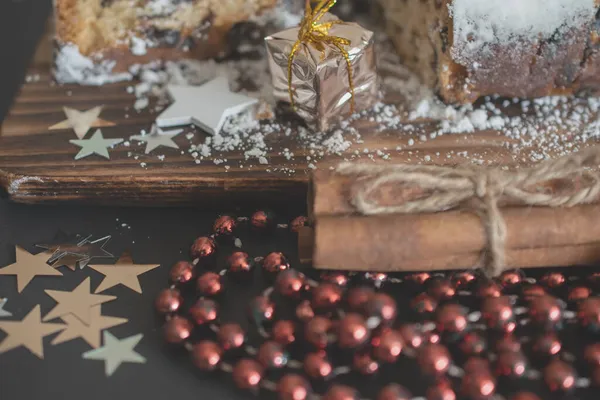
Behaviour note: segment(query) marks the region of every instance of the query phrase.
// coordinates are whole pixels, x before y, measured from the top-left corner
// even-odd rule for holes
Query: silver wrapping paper
[[[340,119],[349,115],[351,110],[351,93],[349,85],[347,64],[344,57],[337,48],[326,44],[324,51],[317,50],[313,45],[304,43],[299,48],[294,58],[292,69],[292,86],[296,111],[300,117],[304,119],[309,127],[322,131],[326,130]],[[345,23],[332,26],[328,35],[341,37],[350,40],[350,45],[345,47],[350,57],[353,74],[355,105],[354,111],[358,112],[372,106],[377,99],[378,87],[373,32],[367,30],[355,23]],[[289,54],[298,37],[299,28],[292,28],[265,38],[274,90],[276,100],[289,103],[288,80],[287,74]],[[331,14],[327,14],[321,22],[338,19]]]

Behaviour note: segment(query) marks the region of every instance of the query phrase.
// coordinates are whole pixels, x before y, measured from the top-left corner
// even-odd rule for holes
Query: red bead
[[[440,336],[437,332],[433,331],[428,331],[423,334],[424,343],[439,344],[441,339]]]
[[[342,297],[342,290],[336,285],[328,283],[321,283],[320,285],[312,289],[312,295],[311,304],[314,310],[329,310],[340,302]]]
[[[590,367],[600,367],[600,343],[594,343],[596,344],[591,344],[586,347],[584,353],[584,357],[585,361],[589,364]]]
[[[292,220],[289,226],[290,226],[290,230],[294,232],[299,232],[301,228],[307,225],[308,219],[308,218],[303,216],[299,216]]]
[[[256,297],[250,302],[249,309],[250,316],[252,320],[256,325],[261,326],[264,322],[272,320],[274,316],[275,312],[275,306],[273,302],[267,297],[262,295]]]
[[[436,376],[445,374],[449,369],[451,362],[450,354],[444,346],[437,344],[427,344],[421,348],[417,356],[417,360],[422,372],[428,375]]]
[[[309,301],[305,300],[304,299],[296,308],[295,313],[297,318],[301,321],[306,323],[307,322],[314,318],[315,315]]]
[[[312,389],[306,379],[300,375],[296,374],[287,374],[280,379],[277,385],[278,400],[308,400],[312,394]]]
[[[180,261],[173,265],[170,271],[170,279],[172,283],[184,283],[188,282],[192,279],[193,275],[193,266],[188,262],[184,261]]]
[[[155,302],[155,306],[157,311],[162,314],[173,313],[179,310],[179,309],[183,303],[183,299],[179,291],[175,289],[163,289],[159,294]]]
[[[230,273],[238,273],[236,274],[245,273],[249,273],[253,270],[253,265],[252,261],[247,253],[242,251],[236,251],[229,256],[227,260],[227,266]]]
[[[327,360],[323,354],[319,353],[310,353],[306,355],[303,363],[306,374],[310,377],[314,379],[323,379],[328,378],[331,374],[333,370],[331,363]]]
[[[477,285],[475,293],[478,298],[482,299],[490,297],[500,297],[502,293],[502,289],[500,285],[495,282],[491,280],[486,280],[481,282]]]
[[[359,394],[354,388],[347,386],[339,384],[333,384],[325,394],[321,400],[359,400]]]
[[[217,335],[219,341],[223,349],[227,351],[233,349],[237,349],[243,346],[245,341],[245,335],[243,330],[238,324],[234,323],[229,323],[227,324],[223,324],[220,328]]]
[[[514,313],[508,297],[503,296],[499,297],[490,297],[485,299],[482,306],[482,318],[487,327],[491,329],[498,330],[508,333],[512,332],[516,327],[516,323]]]
[[[379,367],[378,362],[374,360],[368,352],[364,351],[354,352],[353,361],[353,369],[360,373],[364,375],[371,375],[378,371]]]
[[[507,352],[499,353],[496,361],[495,370],[496,375],[498,376],[515,377],[513,378],[521,377],[524,375],[528,367],[528,362],[524,355],[520,352]]]
[[[291,269],[289,270],[283,271],[276,277],[275,287],[278,292],[284,296],[291,297],[298,297],[304,291],[306,276],[295,269]]]
[[[437,301],[448,300],[455,296],[456,292],[454,286],[451,281],[447,279],[437,278],[431,278],[427,283],[428,288],[427,292],[431,297]]]
[[[590,329],[596,331],[600,329],[600,297],[591,297],[579,303],[578,309],[577,316],[579,323],[582,327]]]
[[[316,316],[308,322],[305,326],[305,337],[307,342],[320,349],[324,349],[329,344],[329,340],[328,336],[332,328],[332,322],[327,318],[319,316]]]
[[[251,389],[258,388],[262,379],[264,371],[262,366],[256,361],[249,359],[242,359],[233,367],[232,376],[235,384],[241,389]]]
[[[263,211],[255,211],[257,212],[253,213],[250,219],[250,222],[253,227],[261,229],[264,229],[271,225],[272,225],[272,219],[268,214],[267,212]]]
[[[559,353],[562,347],[561,342],[557,336],[553,333],[549,332],[544,334],[536,339],[533,344],[533,351],[539,356],[546,357],[550,357],[555,355]]]
[[[232,216],[224,216],[218,217],[214,224],[213,229],[216,234],[223,235],[228,235],[232,234],[234,229],[236,226],[236,221]]]
[[[558,327],[562,320],[562,310],[556,298],[548,295],[532,298],[529,310],[529,315],[532,322],[539,327],[546,329],[554,329]]]
[[[420,273],[415,273],[407,275],[404,279],[408,281],[413,281],[419,285],[423,285],[426,281],[430,279],[431,275],[429,273],[425,272],[418,272]]]
[[[469,374],[465,374],[462,380],[461,389],[462,394],[467,398],[473,400],[483,400],[491,398],[495,394],[496,384],[495,380],[489,372],[485,371],[477,371]]]
[[[402,351],[404,345],[402,336],[399,332],[387,327],[382,329],[381,333],[373,338],[372,343],[374,355],[379,360],[388,363],[394,363],[398,358]]]
[[[436,318],[436,326],[438,331],[443,334],[448,334],[452,335],[461,334],[467,329],[468,325],[465,309],[461,306],[457,304],[446,304],[437,309]]]
[[[192,353],[192,359],[195,366],[204,371],[214,371],[220,362],[222,355],[222,349],[214,342],[205,340],[195,344],[192,348],[191,355]]]
[[[451,384],[446,380],[439,380],[429,387],[426,392],[427,400],[456,400],[456,395],[453,389]]]
[[[531,301],[536,298],[542,296],[547,295],[546,291],[542,286],[530,284],[523,287],[522,292],[524,297],[526,301]]]
[[[458,290],[465,290],[475,281],[476,277],[475,273],[471,271],[464,271],[455,273],[452,277],[452,281],[457,291]]]
[[[374,317],[380,319],[382,323],[387,325],[392,323],[395,319],[397,314],[397,308],[395,300],[388,295],[384,293],[375,293],[369,300],[367,304],[367,314],[368,318]]]
[[[193,329],[193,325],[190,321],[185,318],[179,316],[175,316],[168,320],[165,324],[163,328],[165,339],[168,343],[178,344],[181,343],[188,338],[191,334]]]
[[[370,331],[364,319],[360,314],[350,313],[344,316],[337,324],[337,341],[340,348],[354,348],[360,346],[368,340],[370,335]]]
[[[346,302],[348,306],[351,311],[360,312],[365,312],[367,304],[370,299],[374,293],[374,289],[367,287],[356,287],[348,290],[346,298]]]
[[[460,345],[460,349],[465,356],[472,356],[481,355],[486,349],[486,342],[484,338],[479,334],[475,332],[470,332],[465,334],[461,341]]]
[[[499,280],[502,286],[506,288],[511,288],[519,284],[523,281],[523,275],[520,271],[514,270],[508,270],[510,271],[505,271],[500,274]]]
[[[422,315],[426,316],[434,312],[437,307],[437,301],[429,295],[425,293],[421,293],[411,300],[410,307],[416,312]]]
[[[505,335],[505,336],[497,340],[495,345],[495,349],[498,353],[507,351],[510,352],[517,352],[521,351],[521,345],[519,341],[512,335]]]
[[[475,356],[471,357],[464,363],[463,368],[465,372],[465,376],[467,374],[481,372],[481,371],[490,372],[490,365],[488,360],[480,357]]]
[[[208,237],[198,237],[194,242],[191,248],[191,255],[193,259],[206,257],[211,255],[215,252],[216,246],[215,242],[212,238]]]
[[[222,292],[223,288],[221,281],[221,276],[213,272],[206,272],[197,279],[196,283],[196,287],[199,294],[205,296],[213,296],[218,294]]]
[[[369,281],[373,283],[375,287],[379,287],[387,280],[388,276],[387,274],[380,272],[372,273],[370,272],[365,274],[365,278]]]
[[[575,371],[569,364],[559,360],[552,360],[543,371],[544,381],[550,390],[554,392],[555,391],[567,392],[575,388],[576,380],[577,379]]]
[[[348,276],[345,274],[341,272],[327,272],[321,274],[321,280],[322,282],[326,282],[334,284],[342,288],[346,287],[348,283]]]
[[[552,272],[546,274],[540,279],[541,283],[545,285],[547,287],[553,289],[557,288],[561,286],[565,283],[566,280],[563,274],[556,272]]]
[[[289,357],[287,353],[284,349],[282,345],[274,341],[265,341],[260,347],[258,351],[257,358],[260,363],[266,368],[273,369],[277,369],[285,367],[287,364]]]
[[[533,393],[529,392],[519,392],[510,397],[510,400],[541,400],[538,396]]]
[[[285,346],[290,344],[295,341],[295,326],[292,321],[284,320],[279,320],[273,325],[272,330],[272,338],[277,342]]]
[[[200,298],[189,310],[190,315],[196,324],[199,325],[215,322],[217,318],[218,314],[218,306],[216,302],[212,300],[204,298]]]
[[[412,399],[411,393],[405,388],[398,384],[392,383],[383,387],[377,396],[377,400],[408,400]]]
[[[414,325],[406,324],[400,326],[397,330],[400,335],[402,336],[403,342],[408,348],[417,349],[421,347],[425,341],[423,334],[416,329]]]
[[[286,257],[280,252],[271,252],[264,258],[263,263],[263,267],[266,272],[274,274],[291,268]]]
[[[575,303],[580,302],[586,299],[591,296],[591,291],[588,287],[584,286],[575,286],[569,290],[568,296],[568,300]]]

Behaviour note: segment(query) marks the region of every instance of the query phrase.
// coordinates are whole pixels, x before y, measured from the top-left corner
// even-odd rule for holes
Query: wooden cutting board
[[[65,119],[63,106],[84,110],[103,104],[102,119],[114,122],[115,126],[101,128],[105,138],[126,138],[149,129],[157,115],[147,110],[137,113],[132,106],[136,98],[125,89],[133,83],[127,82],[97,87],[53,84],[45,57],[37,57],[28,73],[40,77],[24,84],[2,126],[0,138],[0,184],[14,201],[26,203],[49,203],[75,201],[96,204],[127,205],[178,205],[189,204],[201,206],[252,203],[268,206],[292,201],[303,202],[306,196],[308,178],[313,168],[329,168],[346,159],[371,162],[425,162],[437,164],[457,164],[471,161],[474,156],[484,159],[490,164],[513,165],[529,158],[527,153],[536,149],[524,148],[519,150],[519,157],[507,146],[514,142],[498,132],[489,130],[465,134],[444,135],[424,141],[418,140],[437,125],[432,121],[423,119],[409,123],[421,133],[413,135],[399,130],[381,130],[369,115],[352,123],[362,138],[340,154],[326,154],[321,157],[296,138],[295,133],[275,132],[265,137],[270,149],[267,155],[268,164],[246,161],[241,151],[217,153],[197,164],[187,150],[191,143],[203,143],[206,134],[186,127],[187,132],[174,138],[181,150],[165,148],[146,156],[141,147],[119,145],[110,151],[111,161],[94,155],[77,161],[73,159],[79,148],[68,141],[76,138],[72,130],[48,130],[51,126]],[[214,159],[227,159],[226,163],[215,164]],[[401,101],[393,94],[387,101]],[[284,156],[290,152],[295,154],[291,160]],[[165,155],[160,161],[155,154]],[[43,41],[45,49],[50,41]]]

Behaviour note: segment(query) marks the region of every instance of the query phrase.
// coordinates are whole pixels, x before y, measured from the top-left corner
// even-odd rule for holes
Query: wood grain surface
[[[352,123],[362,137],[341,154],[318,156],[292,133],[277,132],[267,135],[265,140],[270,149],[267,155],[268,164],[261,164],[256,160],[246,160],[242,151],[216,152],[197,165],[188,151],[190,144],[202,144],[207,136],[199,130],[185,128],[187,132],[174,138],[180,149],[161,148],[148,155],[132,140],[130,146],[119,145],[110,151],[111,161],[94,155],[77,161],[73,159],[79,148],[68,141],[76,138],[72,130],[49,131],[48,127],[65,119],[62,106],[85,110],[101,104],[105,106],[100,118],[114,122],[117,126],[101,128],[105,137],[126,139],[151,126],[156,114],[149,111],[136,112],[132,106],[136,98],[125,90],[131,82],[95,87],[53,84],[47,66],[30,69],[29,76],[39,75],[39,79],[24,84],[3,124],[0,139],[0,184],[14,201],[28,203],[76,201],[98,204],[141,205],[165,205],[192,204],[205,206],[252,201],[262,205],[279,204],[291,201],[305,201],[309,175],[314,168],[329,168],[344,160],[353,159],[359,162],[428,162],[436,164],[461,164],[479,158],[491,165],[511,165],[528,162],[529,147],[522,149],[516,158],[514,151],[507,150],[512,141],[496,131],[481,131],[470,134],[443,135],[431,140],[421,141],[418,137],[436,125],[427,119],[410,123],[422,132],[416,135],[391,130],[381,131],[369,115]],[[292,160],[284,157],[284,148],[295,154]],[[214,159],[227,159],[226,163],[215,164]],[[164,155],[164,160],[160,161],[157,155]],[[407,145],[412,138],[414,145]]]

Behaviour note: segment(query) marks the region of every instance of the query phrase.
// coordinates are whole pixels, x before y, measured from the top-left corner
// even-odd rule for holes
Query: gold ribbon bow
[[[474,200],[475,207],[484,225],[488,240],[487,259],[484,271],[491,276],[498,276],[505,268],[505,245],[507,233],[506,225],[498,205],[500,199],[519,205],[555,207],[570,207],[597,201],[600,197],[600,174],[589,168],[598,168],[600,164],[600,146],[596,146],[555,160],[550,160],[533,167],[512,171],[465,166],[457,167],[444,167],[403,164],[393,165],[380,165],[345,163],[338,166],[336,173],[344,175],[361,175],[352,191],[354,195],[351,201],[358,212],[365,215],[377,215],[397,213],[408,214],[438,212],[456,208],[470,200]],[[385,205],[378,204],[370,195],[385,184],[411,185],[419,186],[429,193],[421,198],[410,201],[402,201],[397,204]],[[549,193],[536,190],[554,180],[563,180],[568,181],[576,177],[581,178],[579,187],[568,193]]]
[[[350,57],[348,52],[342,47],[350,45],[350,40],[335,36],[329,36],[328,31],[334,25],[341,24],[345,21],[337,20],[322,23],[318,21],[336,4],[337,0],[320,0],[313,10],[311,4],[311,0],[306,0],[305,9],[305,14],[300,25],[298,39],[294,44],[288,58],[288,88],[291,105],[295,110],[295,105],[292,84],[292,66],[294,58],[301,44],[312,44],[318,51],[324,52],[324,45],[330,45],[338,49],[347,63],[349,87],[351,96],[351,113],[354,113],[354,87],[352,70]]]

